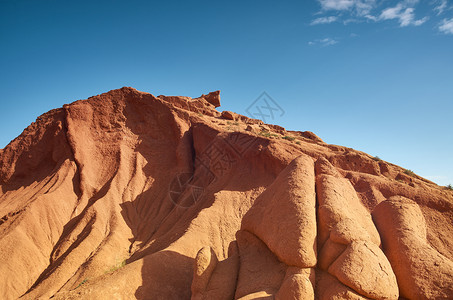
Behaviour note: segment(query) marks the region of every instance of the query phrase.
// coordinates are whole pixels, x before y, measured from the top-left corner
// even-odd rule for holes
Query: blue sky
[[[248,107],[265,91],[285,112],[265,121],[293,130],[313,131],[325,141],[358,149],[409,169],[442,185],[453,183],[453,0],[403,1],[349,0],[277,1],[115,1],[50,1],[0,0],[0,83],[1,87],[0,134],[0,148],[5,146],[42,113],[73,101],[125,86],[156,94],[196,96],[218,89],[222,91],[222,110],[230,110],[245,114]]]

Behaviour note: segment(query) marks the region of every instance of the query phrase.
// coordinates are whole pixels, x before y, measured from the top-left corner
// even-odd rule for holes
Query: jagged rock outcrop
[[[441,254],[428,243],[427,238],[427,231],[425,219],[419,206],[412,200],[399,196],[394,196],[385,201],[380,203],[373,212],[373,216],[377,226],[383,238],[383,249],[388,258],[397,277],[401,295],[402,296],[409,299],[449,299],[453,294],[453,277],[451,272],[453,269],[453,262]]]
[[[220,106],[220,91],[196,98],[173,96],[155,96],[129,88],[123,88],[66,105],[43,115],[0,152],[0,299],[7,299],[283,299],[448,299],[453,297],[453,193],[417,176],[404,174],[404,169],[350,148],[327,144],[311,132],[295,132],[230,112],[221,113],[214,108]]]
[[[316,264],[316,238],[317,234],[316,217],[316,205],[314,160],[305,155],[301,155],[293,160],[278,176],[274,181],[255,201],[253,205],[242,220],[242,228],[258,236],[277,257],[282,262],[288,265],[303,268],[313,268]]]

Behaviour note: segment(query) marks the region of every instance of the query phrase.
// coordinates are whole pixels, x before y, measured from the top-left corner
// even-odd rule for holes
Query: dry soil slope
[[[453,297],[453,193],[413,174],[406,174],[403,169],[349,148],[327,144],[310,132],[293,132],[230,112],[219,113],[216,109],[220,104],[219,91],[198,98],[155,96],[129,88],[123,88],[67,105],[43,115],[0,152],[0,299],[7,299],[209,299],[267,299],[396,299],[400,297],[412,299],[445,299]]]

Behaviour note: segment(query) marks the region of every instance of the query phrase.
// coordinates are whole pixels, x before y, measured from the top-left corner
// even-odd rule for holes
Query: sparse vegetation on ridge
[[[261,136],[270,138],[274,137],[275,138],[279,138],[278,134],[273,133],[263,130],[258,134]]]
[[[405,174],[412,177],[416,177],[416,175],[413,171],[409,169],[405,169],[404,171],[404,175]]]
[[[225,128],[229,131],[238,131],[239,129],[238,125],[239,126],[240,125],[239,122],[235,121],[236,122],[227,121],[227,125],[229,125]]]
[[[290,141],[294,141],[295,139],[296,138],[292,137],[286,135],[283,137],[282,138]]]
[[[79,288],[81,286],[87,282],[88,282],[88,279],[86,278],[84,279],[83,279],[75,289]]]
[[[124,260],[116,264],[106,271],[105,273],[110,273],[115,271],[125,266],[126,264],[126,259],[124,259]]]

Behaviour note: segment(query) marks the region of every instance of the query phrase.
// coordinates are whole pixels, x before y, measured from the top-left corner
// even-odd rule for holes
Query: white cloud
[[[367,19],[373,21],[378,21],[378,18],[372,15],[366,14],[368,15],[363,16]]]
[[[376,5],[376,0],[318,0],[321,6],[322,10],[326,10],[349,11],[347,10],[354,11],[358,16],[363,16],[370,13],[370,12]]]
[[[436,12],[437,10],[437,15],[439,15],[443,13],[447,7],[447,0],[441,0],[437,2],[439,3],[434,9]]]
[[[381,14],[380,18],[383,19],[391,19],[398,18],[403,8],[402,4],[401,3],[396,6],[391,8],[384,9]]]
[[[334,45],[338,43],[338,41],[330,38],[324,38],[326,39],[322,39],[320,42],[323,46],[327,46]]]
[[[315,45],[319,45],[323,47],[328,46],[334,45],[338,43],[338,41],[334,39],[330,38],[325,38],[323,39],[317,39],[313,41],[308,42],[308,45],[312,46]]]
[[[406,7],[405,3],[409,2],[407,1],[403,1],[398,4],[394,7],[387,8],[382,11],[379,20],[388,20],[397,19],[399,22],[401,27],[404,27],[410,25],[418,26],[423,24],[428,20],[428,16],[421,19],[415,20],[414,7]],[[409,1],[411,3],[415,3],[415,1]]]
[[[347,10],[354,6],[354,0],[319,0],[323,10]]]
[[[310,23],[310,25],[327,24],[334,22],[338,19],[336,16],[330,16],[328,17],[321,17],[314,20]]]
[[[356,1],[356,10],[358,14],[358,15],[363,16],[369,14],[376,4],[376,1],[372,0],[366,0],[362,1]]]
[[[442,33],[449,34],[453,34],[453,18],[449,19],[443,19],[441,23],[440,23],[438,28]]]
[[[413,21],[412,25],[413,24],[415,26],[419,26],[423,24],[428,20],[429,20],[429,17],[426,16],[424,17],[421,19],[420,19]]]
[[[401,0],[397,1],[369,0],[317,0],[322,9],[317,13],[322,15],[312,21],[309,25],[328,24],[335,22],[342,23],[346,25],[350,23],[373,22],[380,22],[390,20],[397,21],[400,27],[415,26],[420,26],[426,23],[430,18],[426,13],[425,16],[417,16],[416,11],[416,6],[422,1],[418,0]],[[453,8],[450,4],[449,0],[431,0],[431,8],[439,15]],[[444,19],[438,26],[439,30],[444,33],[452,33],[451,25],[451,20]],[[432,18],[437,18],[432,11],[431,11]],[[328,13],[332,14],[332,10],[335,16],[329,16]]]
[[[421,1],[419,0],[405,0],[400,3],[403,3],[405,5],[412,6],[417,4]]]
[[[350,18],[343,21],[344,26],[345,25],[347,25],[351,23],[359,23],[364,22],[361,19],[357,18]]]

